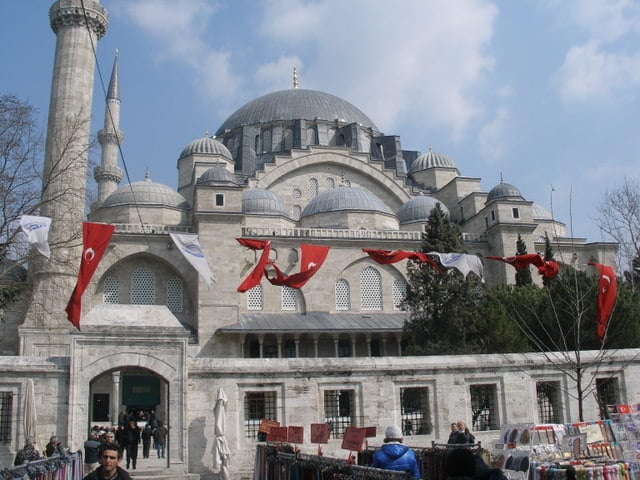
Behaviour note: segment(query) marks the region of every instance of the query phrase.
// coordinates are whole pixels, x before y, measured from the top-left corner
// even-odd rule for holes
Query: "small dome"
[[[445,214],[450,215],[447,207],[433,197],[425,195],[421,195],[411,199],[400,207],[397,213],[398,219],[400,224],[407,224],[427,221],[433,209],[436,208],[436,205],[440,205],[440,207]]]
[[[457,168],[454,162],[445,155],[434,152],[429,147],[429,151],[418,156],[411,164],[410,173],[411,173],[437,167],[452,168]]]
[[[288,216],[284,202],[276,193],[260,188],[253,188],[244,192],[242,196],[242,211],[246,214],[282,215]]]
[[[524,199],[518,189],[512,185],[504,182],[501,182],[489,191],[487,198],[487,202],[498,199],[503,198],[508,198],[522,200]]]
[[[103,206],[130,205],[159,205],[185,209],[189,209],[189,203],[180,193],[165,185],[151,181],[148,177],[145,180],[132,183],[132,184],[121,187],[104,200]]]
[[[179,158],[183,158],[187,156],[196,154],[201,155],[220,155],[233,162],[233,158],[230,152],[225,145],[211,136],[206,135],[203,137],[195,140],[185,147],[181,153]]]
[[[315,197],[304,209],[301,214],[301,218],[321,213],[342,211],[349,210],[357,210],[372,211],[390,214],[392,213],[380,199],[368,192],[360,189],[349,187],[338,187],[325,192]]]
[[[197,180],[197,184],[216,183],[221,182],[239,184],[238,180],[235,175],[223,167],[221,166],[215,166],[206,170]]]
[[[532,210],[533,218],[541,220],[553,220],[553,217],[550,211],[540,204],[535,201],[532,206]]]

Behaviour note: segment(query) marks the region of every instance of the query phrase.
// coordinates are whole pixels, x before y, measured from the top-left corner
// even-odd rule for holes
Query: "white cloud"
[[[153,54],[160,61],[171,61],[183,64],[194,72],[194,83],[213,98],[218,97],[221,91],[231,95],[237,92],[242,82],[240,78],[233,74],[230,63],[232,52],[207,45],[207,30],[209,22],[219,9],[214,2],[203,0],[139,0],[121,3],[120,7],[125,14],[153,40],[155,46]]]
[[[255,80],[257,84],[264,86],[264,91],[274,91],[291,88],[293,84],[293,68],[296,68],[298,75],[302,74],[303,68],[303,63],[301,59],[294,55],[280,56],[276,61],[259,66],[255,74]]]
[[[480,110],[471,92],[494,64],[487,50],[492,37],[497,10],[491,3],[481,0],[451,2],[443,0],[426,2],[419,0],[407,1],[395,7],[386,2],[371,2],[367,0],[308,2],[300,0],[273,0],[266,3],[261,30],[266,37],[281,44],[288,52],[305,51],[310,55],[304,57],[306,65],[301,81],[304,88],[315,88],[337,94],[362,109],[385,131],[391,130],[408,115],[413,115],[424,124],[448,128],[454,136],[461,136]]]
[[[478,134],[478,142],[481,155],[490,161],[498,161],[504,159],[508,149],[507,138],[507,131],[510,121],[510,112],[504,107],[498,109],[493,119],[481,128]]]
[[[590,102],[611,101],[614,96],[625,95],[626,91],[640,87],[640,54],[628,55],[606,51],[597,42],[591,42],[584,45],[572,47],[567,53],[563,64],[556,75],[555,81],[561,98],[566,101],[585,101]]]

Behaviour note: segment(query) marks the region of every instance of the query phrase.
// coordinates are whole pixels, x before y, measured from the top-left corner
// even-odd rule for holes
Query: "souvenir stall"
[[[530,424],[507,425],[502,428],[500,438],[495,441],[491,454],[491,462],[493,466],[501,468],[509,480],[606,480],[640,480],[640,405],[617,405],[609,407],[610,419],[579,423],[534,425]]]
[[[23,480],[81,480],[83,477],[83,463],[81,454],[79,452],[70,454],[58,456],[32,461],[22,465],[8,468],[0,468],[0,480],[14,480],[18,479]]]

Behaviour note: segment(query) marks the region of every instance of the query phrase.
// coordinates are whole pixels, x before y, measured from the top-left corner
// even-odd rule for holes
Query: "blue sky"
[[[98,63],[107,84],[116,48],[120,52],[123,146],[124,157],[132,181],[142,180],[148,167],[152,179],[175,188],[177,179],[176,161],[183,147],[206,132],[213,133],[233,111],[262,94],[291,87],[292,67],[298,68],[301,87],[328,92],[349,101],[369,116],[385,134],[400,135],[403,149],[425,151],[430,147],[454,160],[463,175],[482,178],[482,187],[487,191],[503,179],[519,188],[525,198],[542,204],[568,225],[568,233],[594,241],[607,240],[597,229],[595,210],[605,191],[619,186],[625,178],[640,179],[640,2],[631,0],[542,0],[538,1],[430,0],[405,0],[398,2],[375,0],[102,0],[110,14],[109,30],[98,46]],[[36,106],[45,125],[55,42],[48,20],[49,0],[1,0],[0,5],[0,93],[12,93]],[[104,95],[96,75],[93,133],[103,127]]]

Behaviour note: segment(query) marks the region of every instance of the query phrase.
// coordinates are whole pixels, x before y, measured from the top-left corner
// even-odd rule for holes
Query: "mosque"
[[[177,147],[177,189],[146,179],[123,185],[118,159],[121,108],[117,57],[110,78],[104,119],[90,118],[95,64],[91,46],[107,33],[107,10],[96,0],[58,0],[48,13],[56,40],[45,162],[46,185],[40,215],[51,217],[52,259],[33,258],[28,272],[33,292],[5,314],[0,349],[0,458],[7,464],[23,443],[23,400],[28,378],[34,379],[39,433],[45,439],[54,432],[69,446],[80,448],[91,425],[114,422],[122,408],[152,410],[170,426],[166,468],[173,478],[220,478],[213,408],[219,398],[226,398],[224,435],[229,449],[228,467],[232,478],[250,478],[264,420],[304,427],[303,451],[316,452],[309,433],[310,424],[327,423],[331,426],[324,454],[345,457],[340,441],[347,426],[376,426],[378,435],[368,443],[381,442],[385,425],[403,425],[408,445],[425,445],[447,437],[450,421],[463,418],[481,440],[491,442],[502,424],[523,422],[560,423],[577,418],[572,378],[537,354],[418,357],[402,356],[401,331],[408,314],[400,309],[407,287],[405,262],[384,266],[373,261],[361,249],[418,250],[430,211],[438,204],[461,229],[468,254],[513,256],[519,234],[530,252],[543,252],[547,234],[560,261],[614,263],[617,245],[566,236],[565,225],[537,202],[525,199],[517,187],[501,181],[487,192],[480,187],[481,179],[462,175],[454,160],[429,148],[426,152],[405,149],[399,135],[383,133],[367,115],[347,101],[327,93],[299,88],[295,73],[291,89],[266,94],[237,109],[214,133]],[[64,308],[73,288],[82,251],[81,226],[84,220],[115,225],[113,238],[82,298],[81,329],[75,329],[67,320]],[[270,243],[269,257],[286,276],[302,271],[301,244],[328,246],[327,259],[302,288],[272,285],[263,278],[244,293],[237,290],[264,253],[239,244],[238,238]],[[618,351],[606,366],[588,373],[608,403],[628,403],[640,397],[638,351]],[[197,273],[169,234],[195,234],[216,281],[212,283]],[[87,146],[92,129],[97,129],[102,159],[94,174],[98,195],[85,218]],[[488,284],[514,283],[514,268],[501,262],[484,262],[484,276]],[[585,404],[591,418],[599,418],[598,402],[589,396]]]

